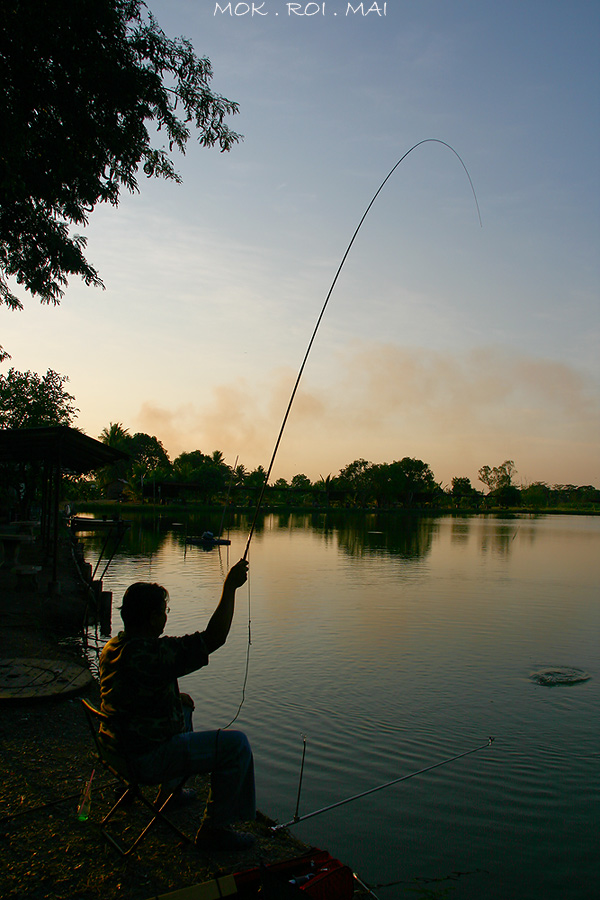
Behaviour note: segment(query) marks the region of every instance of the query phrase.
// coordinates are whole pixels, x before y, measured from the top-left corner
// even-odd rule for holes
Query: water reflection
[[[450,535],[452,544],[466,544],[469,537],[469,524],[468,520],[453,520],[452,522]]]
[[[257,541],[272,531],[309,531],[321,537],[327,545],[334,539],[342,551],[351,557],[360,558],[382,553],[407,559],[419,559],[429,555],[435,537],[439,530],[439,520],[415,515],[393,515],[347,511],[308,512],[266,512],[260,515],[255,524],[254,534]],[[205,530],[217,531],[219,516],[207,514],[176,519],[166,516],[150,516],[132,512],[126,516],[130,526],[117,553],[118,557],[137,556],[149,556],[158,554],[167,542],[173,541],[185,549],[187,536],[200,534]],[[245,513],[235,513],[231,517],[227,534],[240,538],[248,533],[251,521]],[[89,558],[100,553],[103,542],[102,534],[91,532],[83,535]],[[466,540],[468,533],[468,522],[453,524],[453,538]],[[506,538],[494,536],[493,540],[505,544],[512,538],[512,529],[508,528]]]
[[[438,530],[437,520],[410,515],[389,517],[375,514],[364,517],[359,521],[342,518],[335,524],[340,548],[350,556],[358,558],[384,553],[391,556],[414,560],[423,558],[430,553],[434,537]]]
[[[482,517],[473,518],[453,519],[450,526],[450,540],[453,545],[466,546],[474,535],[478,536],[479,551],[483,554],[495,553],[506,557],[511,551],[516,538],[528,535],[532,540],[534,531],[531,527],[524,527],[521,522],[506,521],[506,519],[499,520],[495,517]]]
[[[505,556],[509,554],[512,544],[518,533],[518,528],[511,524],[502,524],[498,523],[492,528],[483,530],[481,534],[480,547],[481,552],[485,554],[489,552],[496,553]]]
[[[517,538],[531,543],[535,540],[536,528],[525,521],[497,520],[493,517],[461,518],[434,518],[408,514],[367,513],[363,511],[331,510],[302,513],[285,511],[266,511],[257,518],[254,531],[255,539],[260,541],[268,533],[286,531],[309,532],[321,537],[326,546],[334,540],[345,554],[356,559],[382,554],[409,560],[422,559],[429,555],[441,528],[449,528],[450,544],[467,547],[473,535],[477,536],[480,553],[507,556],[514,547]],[[217,534],[221,517],[216,513],[188,514],[184,516],[152,515],[133,512],[126,515],[130,526],[117,553],[118,557],[158,555],[168,542],[173,542],[186,552],[186,538],[209,530]],[[222,535],[244,540],[250,528],[250,517],[245,513],[238,512],[231,515],[227,531]],[[101,533],[91,532],[84,537],[90,560],[101,553],[104,538]]]

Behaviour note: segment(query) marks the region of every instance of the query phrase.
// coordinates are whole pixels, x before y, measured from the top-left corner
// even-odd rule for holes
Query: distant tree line
[[[281,477],[265,488],[265,503],[269,506],[291,506],[339,508],[486,510],[492,508],[548,509],[554,507],[581,508],[600,508],[600,491],[592,486],[554,485],[538,482],[525,486],[515,484],[517,472],[514,461],[506,460],[498,466],[481,466],[477,477],[487,491],[474,487],[467,476],[455,476],[449,487],[437,483],[429,464],[417,458],[404,457],[391,462],[375,463],[359,458],[343,467],[336,475],[321,476],[314,482],[305,474],[297,473],[288,481]],[[112,424],[99,436],[102,441],[129,454],[130,459],[99,471],[88,492],[101,496],[159,503],[198,502],[207,505],[220,504],[229,501],[237,505],[254,505],[264,484],[266,472],[262,466],[249,470],[241,463],[229,467],[220,449],[207,454],[197,450],[182,453],[172,461],[158,438],[142,433],[131,434],[120,424]]]
[[[360,457],[346,465],[335,475],[320,476],[314,483],[303,473],[296,474],[288,481],[282,477],[266,487],[264,502],[269,506],[344,508],[484,510],[494,508],[550,509],[554,508],[600,510],[600,491],[591,485],[582,486],[536,482],[525,486],[516,484],[517,471],[513,460],[506,460],[498,466],[483,465],[479,470],[478,479],[484,489],[475,488],[467,476],[455,476],[448,487],[437,482],[429,465],[422,460],[406,456],[393,462],[374,463]],[[69,477],[65,482],[70,499],[91,500],[112,499],[158,503],[197,503],[222,506],[227,502],[241,506],[255,505],[267,474],[262,465],[249,471],[242,462],[230,467],[219,449],[207,454],[197,450],[183,452],[172,461],[158,437],[141,432],[131,433],[121,423],[111,423],[98,437],[102,442],[127,454],[127,458],[85,477]],[[30,372],[21,373],[11,368],[6,375],[0,375],[0,428],[23,428],[50,425],[72,425],[78,411],[65,387],[69,379],[50,370],[43,377]],[[0,503],[6,490],[32,493],[37,479],[33,466],[22,463],[5,464],[0,469]]]

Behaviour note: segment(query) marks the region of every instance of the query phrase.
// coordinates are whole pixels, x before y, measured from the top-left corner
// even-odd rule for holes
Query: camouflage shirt
[[[177,679],[208,664],[208,656],[203,633],[198,632],[180,637],[165,636],[158,638],[128,637],[123,631],[105,644],[99,663],[102,712],[108,716],[108,722],[101,725],[101,732],[107,745],[116,751],[130,755],[143,755],[183,730],[183,715]]]

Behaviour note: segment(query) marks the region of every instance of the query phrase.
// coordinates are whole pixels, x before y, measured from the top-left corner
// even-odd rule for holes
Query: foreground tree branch
[[[225,118],[238,112],[238,105],[210,90],[212,71],[210,59],[197,57],[190,42],[183,38],[169,39],[141,0],[16,0],[2,4],[0,23],[0,108],[3,125],[0,136],[0,303],[17,310],[23,305],[8,286],[10,277],[44,303],[59,303],[70,275],[79,275],[87,285],[103,286],[99,274],[84,256],[85,238],[69,231],[72,226],[84,226],[97,203],[118,205],[121,188],[138,191],[138,173],[180,181],[170,155],[174,149],[184,153],[192,128],[202,146],[228,151],[241,137],[227,126]],[[151,139],[148,126],[156,132]]]

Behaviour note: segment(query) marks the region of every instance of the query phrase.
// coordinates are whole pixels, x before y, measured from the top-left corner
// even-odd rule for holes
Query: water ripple
[[[591,676],[584,670],[572,667],[553,667],[536,670],[530,674],[530,679],[538,685],[552,687],[562,685],[572,685],[582,683],[590,680]]]

